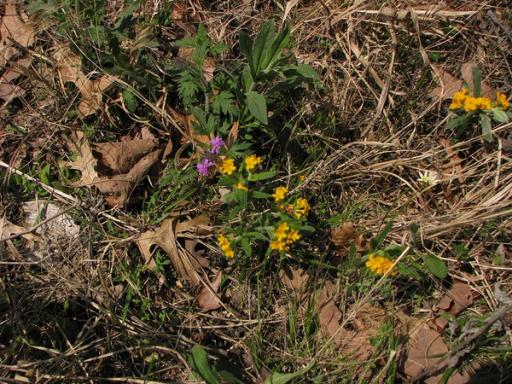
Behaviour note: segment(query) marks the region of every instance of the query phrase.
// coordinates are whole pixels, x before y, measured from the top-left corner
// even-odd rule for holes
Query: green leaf
[[[239,47],[240,51],[245,57],[248,61],[251,71],[255,70],[252,57],[252,47],[253,43],[252,40],[246,32],[242,31],[241,31],[239,35]]]
[[[290,30],[289,23],[285,27],[278,35],[274,40],[269,50],[265,54],[262,60],[260,69],[265,70],[275,62],[279,57],[283,49],[289,44],[289,40]]]
[[[242,248],[248,257],[251,257],[252,255],[252,248],[249,241],[246,237],[243,237],[241,241]]]
[[[260,191],[252,191],[251,194],[251,196],[257,199],[260,199],[269,198],[273,195]]]
[[[262,28],[255,40],[254,45],[252,51],[252,55],[253,61],[255,68],[255,75],[258,76],[262,68],[271,47],[274,40],[275,30],[275,26],[273,21],[269,20],[263,24]]]
[[[247,106],[251,114],[258,120],[265,125],[268,124],[267,111],[267,105],[266,100],[264,96],[258,93],[253,91],[249,91],[246,95],[247,99]]]
[[[481,95],[481,84],[482,74],[479,68],[475,66],[472,68],[473,86],[473,93],[474,97],[480,97]]]
[[[506,112],[502,110],[497,108],[493,108],[492,110],[493,120],[498,123],[506,123],[509,121],[509,117]]]
[[[271,377],[267,378],[264,383],[265,384],[285,384],[289,382],[289,381],[301,376],[310,369],[310,366],[308,366],[303,369],[295,372],[283,374],[284,373],[273,373]]]
[[[247,232],[247,235],[253,239],[265,241],[268,241],[268,237],[259,232],[254,231],[252,232]]]
[[[427,254],[422,254],[426,266],[431,273],[437,277],[441,279],[443,279],[447,276],[448,272],[448,269],[444,261],[435,256]]]
[[[446,125],[447,129],[451,129],[451,130],[463,127],[467,127],[472,119],[473,115],[472,113],[463,113],[465,114],[459,116],[455,115],[452,115],[448,120]]]
[[[275,171],[264,171],[266,172],[262,172],[249,175],[249,181],[256,181],[265,180],[273,177],[278,173]]]
[[[398,263],[396,267],[400,275],[407,277],[409,277],[415,280],[420,281],[422,280],[422,277],[416,268],[404,265],[405,264],[399,263]]]
[[[380,232],[374,237],[376,238],[371,239],[372,250],[374,250],[378,249],[385,239],[393,227],[393,222],[388,222]]]
[[[218,377],[218,376],[208,361],[208,356],[205,350],[199,345],[195,345],[191,350],[188,358],[188,362],[190,365],[201,377],[204,380],[209,384],[220,384],[221,382]]]
[[[491,128],[491,121],[489,117],[486,113],[480,113],[480,123],[482,130],[482,135],[484,140],[488,142],[492,142],[493,138]]]
[[[138,105],[138,104],[137,100],[132,92],[127,89],[124,89],[122,93],[124,103],[129,112],[133,113],[136,109]]]
[[[39,179],[40,177],[41,182],[47,185],[50,185],[50,164],[46,164],[41,170],[39,174]]]

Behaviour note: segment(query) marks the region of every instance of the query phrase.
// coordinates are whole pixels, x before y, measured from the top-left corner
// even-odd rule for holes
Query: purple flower
[[[217,136],[217,137],[212,138],[210,141],[211,148],[209,152],[213,154],[219,154],[222,146],[223,146],[224,142],[223,142],[222,138]]]
[[[205,158],[199,162],[196,166],[199,173],[204,176],[208,176],[209,170],[209,168],[213,166],[214,164],[210,159],[206,158]]]

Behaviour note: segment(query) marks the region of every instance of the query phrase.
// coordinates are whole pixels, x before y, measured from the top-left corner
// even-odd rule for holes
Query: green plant
[[[454,94],[452,103],[449,108],[454,112],[449,118],[447,122],[447,128],[456,130],[459,137],[462,136],[467,128],[476,123],[480,125],[482,136],[486,142],[490,142],[493,140],[491,122],[502,123],[507,123],[512,117],[512,112],[509,108],[509,102],[504,94],[498,92],[494,103],[489,97],[482,97],[482,75],[480,70],[474,66],[472,73],[473,80],[472,89],[472,96],[469,92],[469,88],[466,88]]]

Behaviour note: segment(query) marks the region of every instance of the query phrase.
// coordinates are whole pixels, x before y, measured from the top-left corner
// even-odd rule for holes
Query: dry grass
[[[432,66],[439,66],[457,77],[463,62],[476,62],[491,85],[506,92],[512,92],[511,17],[499,3],[453,2],[450,7],[426,2],[328,1],[301,1],[287,13],[293,27],[294,52],[300,61],[310,64],[321,74],[324,89],[305,103],[295,118],[304,128],[300,135],[304,142],[325,150],[309,168],[301,189],[326,207],[323,218],[354,209],[353,221],[368,234],[375,235],[388,219],[396,223],[386,241],[407,246],[416,246],[445,260],[452,280],[467,281],[482,297],[470,312],[475,316],[491,313],[500,306],[495,285],[498,281],[504,294],[512,293],[512,221],[511,122],[494,128],[496,143],[485,146],[476,132],[450,145],[453,134],[445,129],[447,105],[442,100],[429,98],[428,92],[438,84]],[[398,350],[380,349],[366,366],[362,361],[356,366],[317,335],[314,313],[285,290],[275,276],[263,276],[255,269],[229,276],[223,292],[224,309],[208,313],[198,310],[194,291],[169,271],[165,284],[143,267],[143,262],[131,240],[148,228],[144,216],[134,211],[107,210],[93,190],[69,190],[58,196],[49,188],[50,199],[74,208],[71,212],[81,228],[80,239],[45,239],[52,251],[39,260],[27,243],[18,238],[12,244],[21,251],[17,262],[7,258],[0,247],[0,306],[6,310],[0,316],[0,382],[125,382],[129,383],[192,382],[185,354],[196,342],[206,346],[209,354],[238,367],[251,382],[262,382],[271,370],[294,371],[316,363],[309,376],[298,378],[295,382],[353,382],[357,376],[366,382],[382,382]],[[14,168],[31,175],[33,167],[67,158],[63,136],[81,123],[65,117],[73,104],[48,77],[44,58],[22,82],[37,91],[0,112],[2,130],[0,155],[10,167],[3,167],[4,185]],[[275,1],[217,1],[205,6],[190,0],[185,6],[196,10],[213,39],[235,47],[240,29],[257,30],[264,20],[272,16],[281,21],[286,7]],[[336,297],[344,316],[340,329],[347,325],[366,303],[380,301],[384,278],[372,287],[363,287],[357,294],[340,285]],[[13,221],[21,216],[20,204],[28,195],[7,187],[2,191],[1,214]],[[142,95],[138,96],[155,112],[151,124],[167,138],[167,129],[180,127],[169,112]],[[308,289],[312,292],[337,273],[308,264],[315,283]],[[328,236],[320,234],[314,250],[322,263],[332,257],[333,248],[324,244]],[[426,170],[437,172],[439,183],[429,188],[418,181],[419,173]],[[209,242],[200,239],[217,269],[226,266]],[[414,303],[395,298],[390,304],[409,312],[421,311]],[[305,311],[297,319],[295,339],[290,337],[291,310]],[[161,32],[170,38],[184,34],[182,27],[164,27]],[[483,351],[478,358],[491,367],[497,356]],[[453,249],[460,244],[469,250],[468,259],[461,260]],[[119,2],[112,1],[110,17],[115,20],[119,12]],[[164,4],[147,1],[147,8],[155,13]],[[200,213],[204,207],[187,206],[184,214]],[[357,273],[345,276],[347,285],[357,284]],[[501,324],[510,339],[511,323],[509,318]],[[121,133],[96,130],[96,138]],[[437,298],[423,297],[423,305],[433,306]],[[409,229],[414,223],[421,228],[416,239]],[[434,291],[441,292],[447,288],[433,279]],[[51,31],[45,31],[42,39],[56,38]],[[41,44],[39,56],[50,57]],[[101,116],[105,126],[114,117]],[[502,253],[502,264],[493,262]],[[18,128],[6,132],[7,124]]]

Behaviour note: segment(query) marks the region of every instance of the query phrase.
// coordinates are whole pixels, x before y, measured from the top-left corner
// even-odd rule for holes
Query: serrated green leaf
[[[195,345],[191,350],[187,360],[190,365],[201,377],[204,380],[209,384],[219,384],[221,383],[216,373],[208,361],[208,356],[205,350],[199,345]]]
[[[493,120],[498,123],[506,123],[509,121],[509,117],[506,112],[502,110],[497,108],[493,108],[492,111]]]
[[[249,91],[246,95],[247,106],[251,114],[258,120],[265,125],[268,124],[267,109],[267,105],[266,100],[264,96],[254,91]]]
[[[487,114],[485,113],[480,113],[480,124],[481,126],[483,139],[488,142],[492,142],[493,138],[491,128],[491,120]]]
[[[426,266],[431,273],[437,277],[441,279],[444,279],[448,274],[448,269],[444,261],[435,256],[427,254],[423,254],[425,255],[422,255]]]
[[[473,87],[473,93],[474,97],[480,97],[481,95],[481,88],[482,74],[480,70],[477,66],[472,67]]]
[[[257,181],[269,179],[275,176],[278,173],[275,171],[265,171],[267,172],[263,172],[252,174],[248,177],[249,181]]]

